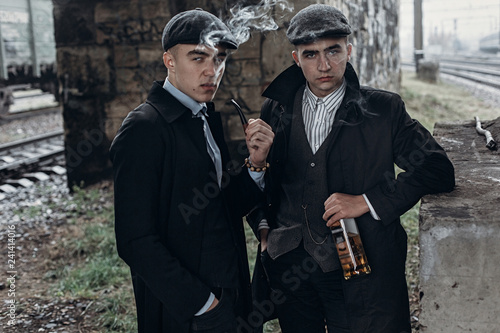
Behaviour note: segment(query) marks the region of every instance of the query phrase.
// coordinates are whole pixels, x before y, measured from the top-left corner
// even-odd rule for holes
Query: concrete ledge
[[[420,215],[420,275],[421,305],[422,311],[419,319],[426,332],[489,332],[498,332],[500,325],[500,159],[500,152],[487,150],[485,137],[476,133],[474,121],[454,124],[436,124],[434,135],[447,152],[455,167],[457,187],[452,193],[425,196],[422,200]],[[487,128],[498,142],[500,134],[500,118],[493,121],[483,122],[483,128]]]

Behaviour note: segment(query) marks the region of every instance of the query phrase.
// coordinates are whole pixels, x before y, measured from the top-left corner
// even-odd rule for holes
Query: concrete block
[[[422,80],[433,83],[436,83],[439,77],[439,62],[436,60],[429,60],[421,59],[418,61],[417,70],[417,77]]]
[[[105,111],[108,118],[125,118],[129,112],[136,108],[140,104],[143,102],[141,94],[131,94],[129,95],[122,95],[118,96],[113,100],[105,105]]]
[[[141,8],[141,12],[143,20],[151,20],[157,18],[161,18],[166,25],[167,19],[171,17],[169,9],[169,3],[166,1],[148,0],[146,1],[143,0],[139,1]]]
[[[132,94],[140,92],[142,88],[136,77],[137,73],[138,72],[134,69],[122,68],[116,71],[116,92],[121,95],[132,93]]]
[[[150,44],[149,43],[147,47],[140,47],[138,51],[139,53],[139,60],[141,64],[146,63],[158,63],[162,66],[164,67],[163,63],[162,54],[163,56],[163,51],[161,47],[161,46],[162,45],[155,42]]]
[[[0,191],[4,192],[5,193],[11,193],[16,191],[16,188],[14,186],[7,184],[2,184],[4,185],[0,185]]]
[[[95,23],[119,22],[123,22],[123,18],[138,18],[140,13],[138,4],[133,2],[129,1],[125,4],[119,1],[104,1],[96,4],[94,13],[94,19]]]
[[[500,154],[496,151],[490,151],[480,144],[485,138],[477,134],[472,122],[460,124],[436,124],[434,135],[447,152],[455,167],[457,188],[451,193],[425,196],[422,200],[420,215],[420,290],[422,295],[420,322],[426,328],[426,332],[478,332],[497,333],[500,326],[500,265],[500,217],[498,213],[500,198],[498,190],[500,181]],[[500,118],[486,124],[496,138],[500,133]]]

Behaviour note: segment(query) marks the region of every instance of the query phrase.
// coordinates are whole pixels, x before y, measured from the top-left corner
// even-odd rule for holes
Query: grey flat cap
[[[341,11],[334,7],[322,4],[313,4],[301,10],[294,16],[290,22],[290,25],[287,31],[287,37],[291,43],[295,45],[309,43],[321,37],[335,37],[348,36],[352,31],[347,19]]]
[[[168,22],[163,31],[162,40],[162,46],[165,51],[178,44],[209,44],[214,45],[221,44],[231,49],[238,49],[238,44],[234,36],[225,24],[218,18],[214,15],[201,9],[196,9],[182,12],[176,15]]]

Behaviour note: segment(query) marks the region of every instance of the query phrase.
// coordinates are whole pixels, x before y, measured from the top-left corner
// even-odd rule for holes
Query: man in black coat
[[[138,330],[143,333],[236,332],[237,318],[246,318],[251,306],[249,272],[242,221],[242,217],[261,199],[262,193],[259,183],[264,173],[242,170],[230,158],[223,136],[221,119],[212,102],[223,74],[228,50],[237,48],[238,44],[228,28],[214,15],[198,9],[180,13],[172,18],[164,29],[162,40],[164,51],[163,60],[169,74],[165,82],[155,82],[145,102],[128,114],[114,140],[110,151],[114,170],[115,192],[115,225],[118,254],[130,266],[137,308]],[[246,132],[251,164],[256,167],[264,166],[273,136],[270,127],[261,120],[251,120]]]
[[[454,168],[443,150],[426,129],[408,115],[400,97],[394,93],[360,86],[357,76],[349,62],[352,47],[347,38],[351,29],[345,16],[336,8],[325,5],[312,5],[301,10],[291,21],[286,35],[295,48],[292,54],[295,64],[279,75],[262,94],[268,98],[263,106],[261,116],[272,128],[276,135],[268,159],[271,166],[266,174],[265,187],[268,197],[265,218],[256,210],[250,216],[251,225],[261,241],[261,260],[268,277],[274,300],[273,307],[261,300],[259,304],[267,304],[266,312],[275,307],[283,333],[325,332],[325,325],[329,332],[410,333],[409,303],[405,277],[406,234],[398,219],[425,194],[452,190],[454,186]],[[356,220],[372,273],[345,280],[330,229],[342,219]],[[395,175],[394,163],[405,171]]]

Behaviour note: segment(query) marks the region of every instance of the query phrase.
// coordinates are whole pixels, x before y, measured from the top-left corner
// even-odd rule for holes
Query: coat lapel
[[[184,139],[191,141],[197,152],[203,156],[208,154],[206,148],[206,144],[203,131],[203,120],[198,118],[193,118],[192,112],[163,88],[163,82],[159,81],[155,81],[150,91],[146,102],[154,107],[162,118],[166,119],[166,122],[171,124],[175,122],[174,126],[179,126],[184,127],[185,131],[182,132],[187,134]]]

